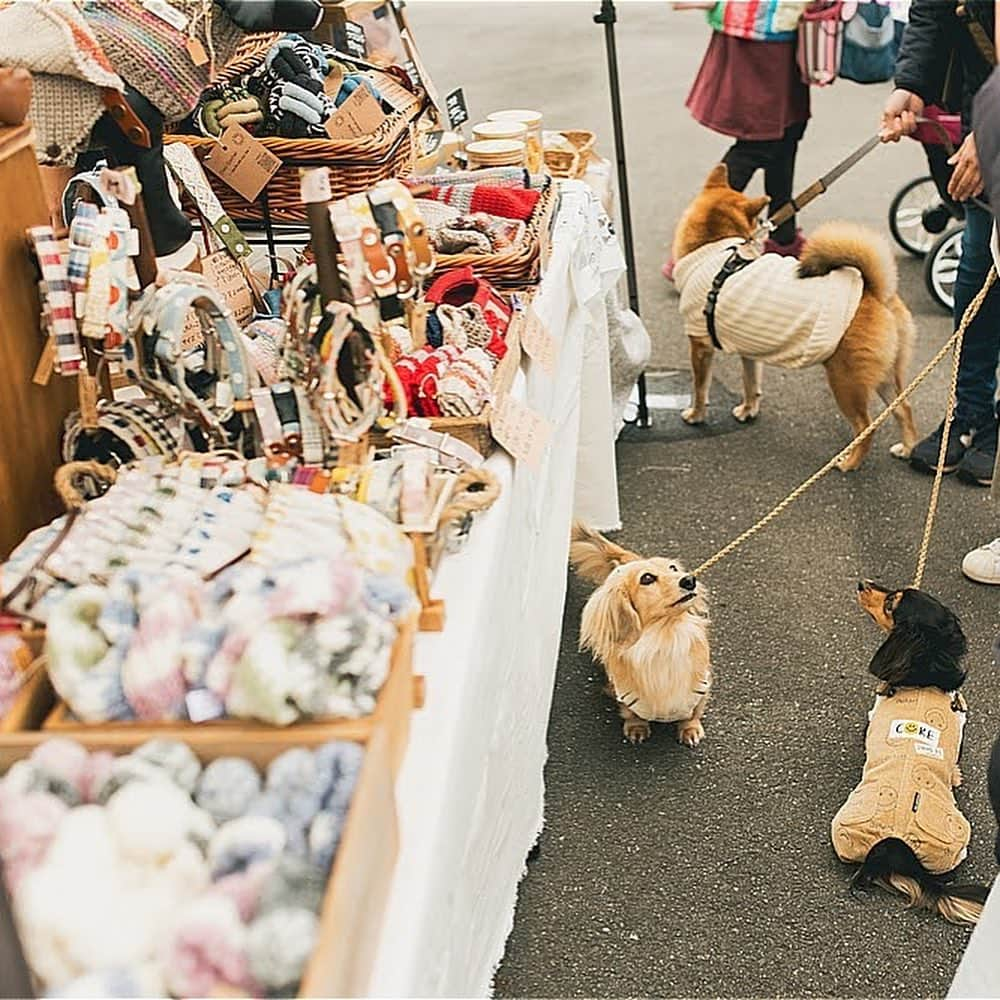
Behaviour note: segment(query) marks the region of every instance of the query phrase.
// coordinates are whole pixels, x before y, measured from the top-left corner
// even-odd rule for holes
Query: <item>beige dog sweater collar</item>
[[[860,303],[863,287],[861,273],[854,267],[841,267],[823,276],[803,279],[797,276],[798,260],[774,254],[765,254],[728,278],[720,291],[715,313],[716,331],[723,350],[772,365],[791,368],[807,367],[826,361],[837,348]],[[704,246],[677,260],[673,276],[680,295],[680,309],[688,336],[709,338],[704,309],[713,281],[733,249],[744,241],[739,238],[728,238]]]
[[[971,832],[969,823],[957,807],[952,790],[959,780],[957,764],[966,714],[965,704],[960,695],[946,693],[936,688],[900,688],[887,695],[879,695],[872,710],[866,737],[866,759],[861,780],[832,821],[832,840],[837,855],[845,862],[862,863],[874,845],[887,837],[899,838],[909,845],[923,866],[936,875],[951,871],[965,858]]]

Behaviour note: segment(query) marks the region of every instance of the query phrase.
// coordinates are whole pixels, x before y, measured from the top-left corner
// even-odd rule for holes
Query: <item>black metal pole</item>
[[[623,240],[627,271],[626,277],[630,309],[639,314],[638,291],[628,180],[615,32],[617,16],[613,0],[602,0],[601,9],[594,17],[595,23],[604,25],[614,133]],[[645,427],[650,426],[647,398],[645,373],[641,373],[638,380],[638,426]]]

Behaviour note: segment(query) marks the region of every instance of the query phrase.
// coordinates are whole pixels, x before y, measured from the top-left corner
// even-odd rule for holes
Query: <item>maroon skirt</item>
[[[748,40],[713,31],[709,45],[686,102],[693,117],[701,124],[724,135],[746,140],[779,140],[789,126],[807,121],[810,116],[809,87],[802,82],[796,61],[796,42]]]

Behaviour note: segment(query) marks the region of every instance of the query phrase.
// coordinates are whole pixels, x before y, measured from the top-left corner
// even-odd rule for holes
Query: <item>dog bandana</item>
[[[930,872],[939,874],[951,871],[964,859],[970,838],[970,824],[957,807],[952,791],[966,713],[963,699],[935,688],[900,688],[889,696],[879,696],[872,711],[866,737],[866,758],[862,778],[832,821],[832,840],[837,855],[845,862],[862,863],[875,843],[892,836],[909,844],[922,865]]]
[[[863,289],[861,273],[853,267],[838,268],[825,276],[803,279],[797,276],[798,260],[774,254],[765,254],[728,278],[720,291],[715,312],[716,331],[723,350],[779,367],[802,368],[825,362],[835,351],[859,305]],[[740,238],[728,238],[707,245],[677,260],[674,275],[686,331],[689,337],[710,337],[703,310],[714,280],[733,248],[743,242]]]

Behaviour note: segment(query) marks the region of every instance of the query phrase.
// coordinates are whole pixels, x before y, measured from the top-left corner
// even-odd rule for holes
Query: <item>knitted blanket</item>
[[[728,278],[722,288],[715,311],[716,331],[723,350],[776,366],[799,369],[824,362],[835,352],[859,305],[863,289],[861,273],[853,267],[839,268],[822,277],[798,278],[796,259],[767,253]],[[686,333],[692,337],[710,337],[703,311],[714,280],[733,247],[743,242],[737,237],[710,243],[677,260],[674,273]]]
[[[68,0],[52,0],[47,3],[16,3],[0,7],[0,65],[25,68],[32,72],[34,80],[30,119],[35,128],[38,159],[45,163],[72,163],[78,152],[87,147],[94,123],[104,110],[101,93],[103,89],[124,90],[124,83],[112,67],[76,5]]]

